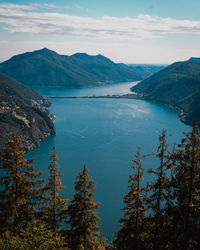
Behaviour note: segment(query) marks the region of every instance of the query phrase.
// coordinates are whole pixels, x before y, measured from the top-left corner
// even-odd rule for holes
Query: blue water
[[[101,218],[100,224],[102,235],[111,240],[113,233],[117,231],[118,221],[122,215],[123,201],[123,197],[127,190],[127,182],[129,177],[131,166],[131,160],[136,152],[139,145],[142,149],[142,153],[146,154],[156,150],[158,142],[158,135],[162,133],[162,129],[166,129],[168,134],[172,134],[168,142],[179,142],[182,137],[182,132],[190,130],[190,127],[182,123],[175,112],[164,107],[142,100],[120,99],[51,99],[52,105],[51,112],[56,115],[55,125],[57,133],[41,143],[41,146],[32,151],[27,154],[28,157],[34,157],[36,167],[43,172],[45,179],[48,175],[49,156],[55,143],[58,154],[61,172],[65,174],[62,180],[65,187],[63,194],[67,198],[71,198],[74,192],[73,185],[76,176],[82,169],[84,162],[90,170],[90,175],[96,182],[95,200],[101,203],[98,213]],[[48,95],[69,96],[102,95],[113,94],[123,94],[131,92],[129,89],[134,83],[122,83],[75,90],[39,90],[40,93]],[[152,168],[157,166],[155,159],[151,158],[142,160],[144,169]],[[150,181],[151,176],[145,175],[146,180]]]
[[[35,89],[37,92],[43,95],[52,96],[90,96],[94,95],[98,96],[105,95],[111,95],[116,94],[114,95],[131,93],[130,88],[138,83],[139,82],[129,82],[127,83],[121,83],[109,84],[105,84],[100,86],[84,88],[80,89],[65,89],[59,90],[48,88],[50,89]]]

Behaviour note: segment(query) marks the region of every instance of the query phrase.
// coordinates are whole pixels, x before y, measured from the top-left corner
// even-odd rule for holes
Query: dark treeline
[[[184,137],[179,145],[172,144],[168,145],[165,129],[159,137],[159,144],[156,152],[151,154],[159,160],[158,166],[147,171],[154,176],[152,183],[145,182],[143,177],[144,171],[140,159],[140,147],[133,160],[132,169],[128,182],[128,192],[124,197],[124,215],[119,221],[119,230],[115,233],[113,242],[107,242],[100,234],[100,229],[98,225],[99,218],[96,211],[100,204],[94,201],[95,182],[88,176],[88,170],[84,164],[82,171],[77,176],[74,185],[75,193],[71,200],[61,196],[62,187],[61,175],[57,161],[57,154],[55,146],[50,157],[49,177],[46,182],[41,179],[41,173],[37,171],[33,165],[33,160],[26,160],[24,156],[23,142],[19,135],[14,135],[1,153],[0,160],[0,249],[61,249],[88,250],[93,249],[146,250],[150,249],[157,250],[167,249],[174,250],[200,250],[200,135],[197,123],[194,123],[192,132],[184,133]]]

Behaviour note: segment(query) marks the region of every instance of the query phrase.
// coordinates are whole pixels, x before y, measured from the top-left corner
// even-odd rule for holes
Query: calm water
[[[116,95],[120,94],[124,94],[131,93],[130,88],[138,83],[138,81],[136,82],[120,83],[110,84],[106,84],[99,86],[86,88],[78,89],[64,89],[60,90],[50,89],[35,89],[37,92],[43,95],[52,96],[90,96],[94,95],[98,96],[110,94],[109,95],[117,94]]]
[[[96,182],[95,200],[101,203],[98,213],[101,218],[100,224],[102,235],[111,240],[113,234],[117,229],[118,221],[122,214],[121,209],[123,206],[123,197],[127,190],[127,181],[130,173],[131,165],[131,160],[136,152],[139,145],[142,149],[142,153],[146,154],[156,150],[159,135],[165,128],[168,133],[173,135],[168,140],[179,142],[182,137],[182,132],[190,130],[190,127],[181,123],[176,113],[166,108],[151,103],[146,101],[125,99],[51,99],[52,105],[51,110],[56,116],[55,124],[58,133],[42,142],[40,147],[27,154],[28,157],[34,157],[36,167],[43,172],[45,179],[48,175],[49,155],[51,154],[54,143],[59,156],[59,163],[64,176],[62,180],[65,187],[64,192],[65,198],[71,198],[74,192],[73,185],[76,176],[82,169],[84,162],[90,170],[90,175]],[[129,89],[134,83],[122,83],[77,90],[65,90],[57,91],[49,90],[47,91],[39,90],[40,93],[48,95],[69,96],[74,96],[118,94],[130,93]],[[144,168],[157,167],[155,159],[143,159]],[[146,180],[151,178],[146,175]]]

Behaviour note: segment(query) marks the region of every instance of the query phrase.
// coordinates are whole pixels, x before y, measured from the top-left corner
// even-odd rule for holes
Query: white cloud
[[[16,32],[38,34],[54,34],[75,37],[97,38],[102,40],[106,39],[117,40],[137,40],[149,38],[162,37],[166,34],[200,34],[200,21],[183,20],[179,20],[171,18],[164,18],[156,16],[144,15],[139,15],[134,18],[126,17],[122,18],[105,16],[97,18],[74,16],[66,14],[47,12],[37,12],[36,8],[50,8],[55,10],[58,6],[46,4],[19,5],[2,3],[0,6],[0,23],[3,23],[3,28],[11,32]]]
[[[0,8],[7,9],[15,9],[28,10],[32,10],[35,9],[31,6],[33,5],[22,5],[7,3],[0,3]]]
[[[9,10],[27,10],[32,11],[30,10],[45,9],[71,9],[71,7],[69,6],[59,6],[52,4],[45,4],[33,3],[29,5],[23,5],[8,3],[0,3],[0,8],[6,9]]]
[[[71,9],[71,7],[69,6],[60,6],[52,4],[40,4],[37,3],[29,5],[32,6],[33,9]]]

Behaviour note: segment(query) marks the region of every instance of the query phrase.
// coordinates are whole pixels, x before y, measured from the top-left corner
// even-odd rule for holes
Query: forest
[[[37,171],[33,164],[33,159],[26,159],[23,147],[23,140],[18,132],[12,136],[0,155],[0,249],[59,249],[86,250],[103,249],[112,250],[117,249],[126,250],[159,250],[164,249],[175,250],[200,250],[200,134],[197,122],[194,122],[191,132],[183,133],[183,138],[179,144],[168,143],[168,134],[164,129],[159,137],[159,142],[155,152],[148,155],[142,156],[139,147],[135,154],[128,182],[128,192],[124,196],[123,218],[119,218],[119,230],[114,234],[113,241],[109,242],[101,236],[100,229],[98,225],[99,217],[97,212],[100,204],[94,201],[95,183],[90,177],[86,165],[83,166],[83,170],[77,175],[74,185],[75,193],[71,200],[62,196],[63,185],[61,180],[63,175],[60,171],[58,163],[58,156],[54,145],[50,159],[48,181],[42,180],[42,173]],[[159,162],[158,166],[153,169],[149,169],[145,166],[149,174],[153,176],[152,182],[147,182],[144,178],[144,169],[142,165],[142,157],[156,157]]]

